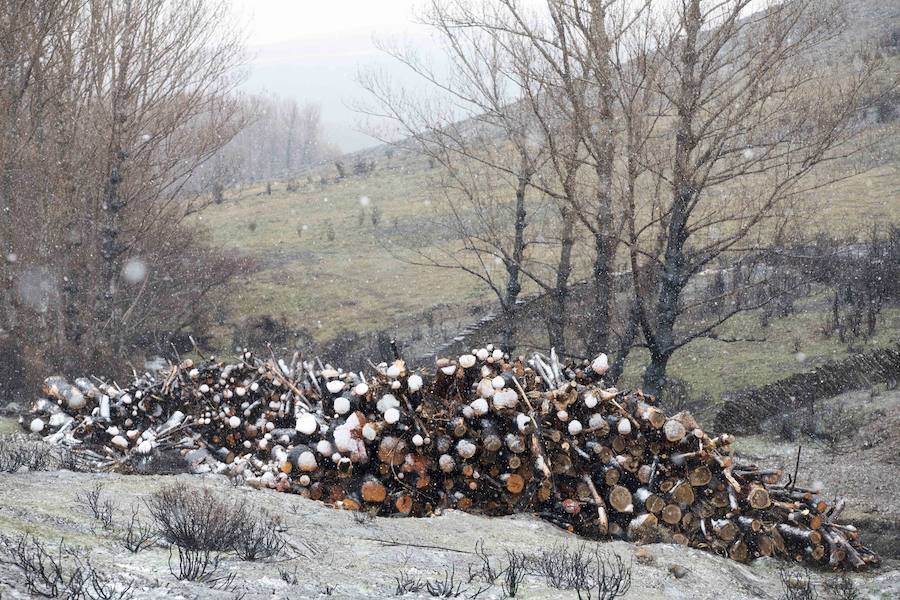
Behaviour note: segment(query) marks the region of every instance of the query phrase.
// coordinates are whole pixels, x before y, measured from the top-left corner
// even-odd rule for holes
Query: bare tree
[[[299,104],[294,98],[283,98],[273,95],[254,95],[237,96],[235,108],[241,115],[246,124],[232,139],[215,153],[212,159],[195,171],[192,189],[208,190],[216,185],[227,187],[248,183],[263,182],[296,177],[304,170],[338,156],[338,150],[327,141],[319,106],[315,104]]]
[[[242,50],[236,31],[230,28],[225,2],[153,0],[43,0],[39,2],[4,0],[0,94],[0,165],[2,173],[2,221],[4,293],[0,319],[29,365],[64,369],[78,362],[103,372],[104,361],[135,343],[134,335],[147,333],[147,327],[168,338],[184,325],[183,315],[156,312],[155,291],[179,283],[199,290],[220,281],[230,269],[213,266],[194,282],[184,276],[189,260],[202,252],[197,236],[188,233],[185,219],[208,204],[210,197],[190,187],[192,176],[244,123],[233,96]],[[168,298],[191,296],[186,288],[168,288]]]
[[[644,392],[660,393],[671,355],[697,337],[716,337],[718,326],[740,312],[764,305],[771,296],[747,293],[765,284],[765,270],[754,263],[736,270],[738,283],[726,297],[712,300],[729,304],[716,314],[704,309],[704,301],[684,296],[686,288],[703,271],[721,259],[735,260],[763,248],[791,222],[791,210],[805,192],[835,180],[820,167],[857,150],[855,121],[870,95],[878,68],[873,60],[839,78],[821,62],[818,51],[841,31],[840,5],[806,0],[770,4],[751,15],[752,0],[684,0],[673,5],[660,22],[654,51],[664,60],[664,70],[653,80],[653,89],[666,103],[651,143],[640,156],[650,175],[643,188],[654,197],[653,209],[629,213],[629,245],[634,274],[651,273],[652,295],[636,280],[636,311],[651,360],[644,376]]]
[[[518,78],[514,58],[498,40],[478,28],[459,28],[459,5],[434,1],[425,19],[440,35],[451,63],[450,74],[444,76],[407,49],[384,48],[432,86],[436,97],[415,97],[407,90],[397,90],[376,73],[363,73],[359,79],[376,106],[360,107],[361,111],[391,125],[374,133],[384,141],[423,153],[444,168],[439,184],[443,203],[449,208],[447,222],[460,243],[435,251],[423,250],[417,239],[415,257],[403,259],[436,267],[460,269],[483,281],[498,299],[504,319],[503,346],[510,350],[515,347],[516,309],[522,289],[530,246],[536,245],[536,236],[528,233],[531,213],[542,211],[546,196],[533,191],[531,184],[547,158],[547,148],[527,107],[517,102],[524,82]],[[502,265],[501,275],[494,266]]]

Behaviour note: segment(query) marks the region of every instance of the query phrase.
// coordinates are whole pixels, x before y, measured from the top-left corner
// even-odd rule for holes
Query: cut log
[[[769,493],[762,485],[756,484],[752,484],[747,495],[747,499],[751,507],[758,510],[768,508],[771,504]]]
[[[378,504],[383,503],[387,495],[387,491],[384,485],[379,481],[375,479],[367,479],[361,487],[361,496],[365,502]]]
[[[682,516],[682,512],[679,506],[675,504],[668,504],[661,510],[661,516],[663,521],[671,525],[677,525],[681,522]]]
[[[623,513],[628,513],[633,512],[634,508],[633,507],[631,492],[625,487],[620,485],[615,485],[609,493],[609,505],[618,512]]]
[[[509,475],[506,481],[506,489],[512,494],[519,494],[523,491],[525,487],[525,483],[524,479],[519,475],[514,473]]]

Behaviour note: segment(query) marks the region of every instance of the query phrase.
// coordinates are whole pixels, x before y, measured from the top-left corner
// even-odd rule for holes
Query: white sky
[[[428,29],[417,23],[415,15],[429,4],[429,0],[230,0],[239,24],[244,28],[249,49],[250,75],[245,87],[252,92],[266,92],[318,104],[321,108],[327,138],[348,152],[376,142],[359,130],[359,115],[350,107],[362,92],[354,80],[359,70],[373,67],[386,72],[394,79],[412,85],[419,83],[402,65],[388,58],[374,47],[373,38],[403,40],[415,45],[427,56],[436,50]],[[533,2],[539,5],[539,0],[525,0],[526,4]]]
[[[387,68],[400,78],[407,75],[399,64],[395,64],[376,49],[372,39],[422,39],[427,37],[426,29],[415,22],[415,12],[424,6],[427,0],[231,0],[238,23],[244,28],[249,50],[250,75],[245,87],[252,92],[266,92],[318,104],[321,108],[326,137],[347,152],[373,144],[374,140],[359,131],[359,115],[349,106],[360,97],[361,91],[355,80],[358,70],[372,67]]]
[[[309,40],[353,34],[375,34],[386,30],[395,31],[413,28],[413,13],[415,6],[422,6],[422,0],[232,0],[236,12],[247,27],[249,34],[248,43],[253,46],[299,39]]]

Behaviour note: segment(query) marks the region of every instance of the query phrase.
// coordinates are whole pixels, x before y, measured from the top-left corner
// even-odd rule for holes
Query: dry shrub
[[[168,542],[184,549],[215,551],[229,551],[238,543],[240,537],[254,521],[253,509],[244,501],[223,499],[206,488],[200,490],[169,486],[156,491],[146,500],[146,504],[160,531],[160,535]]]

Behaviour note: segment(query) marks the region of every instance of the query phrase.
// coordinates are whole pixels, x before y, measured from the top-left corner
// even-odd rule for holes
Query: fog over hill
[[[376,19],[364,23],[365,15],[351,16],[358,11],[355,2],[342,4],[351,22],[346,29],[339,31],[302,31],[301,27],[295,35],[275,33],[273,37],[253,35],[253,31],[268,27],[271,15],[257,14],[248,27],[251,31],[251,44],[248,63],[249,75],[244,87],[251,92],[269,92],[285,97],[292,97],[303,103],[315,103],[321,105],[324,127],[330,140],[347,153],[378,144],[371,137],[360,131],[360,119],[352,105],[360,99],[362,92],[355,79],[360,69],[377,69],[402,85],[422,85],[408,69],[378,49],[377,42],[400,43],[414,47],[427,56],[437,56],[437,46],[424,27],[414,22],[417,3],[403,1]],[[284,16],[289,19],[295,10],[288,8]]]
[[[347,153],[378,145],[377,141],[365,133],[361,117],[354,109],[355,104],[366,99],[355,78],[360,69],[376,69],[401,86],[420,90],[424,83],[404,65],[378,49],[377,42],[397,43],[413,47],[424,57],[435,61],[441,54],[438,44],[425,27],[417,23],[415,15],[422,10],[420,3],[405,1],[368,26],[358,21],[363,17],[358,15],[354,25],[343,31],[308,32],[299,27],[296,35],[286,32],[253,36],[252,31],[271,25],[263,13],[252,19],[249,59],[249,75],[244,87],[251,92],[267,92],[321,105],[324,129],[330,141]],[[900,28],[900,3],[863,0],[849,4],[849,27],[841,44],[874,42]],[[352,1],[343,8],[348,13],[359,12]],[[287,9],[284,16],[291,23],[293,9]]]

